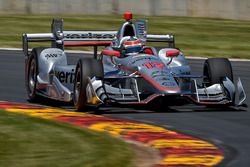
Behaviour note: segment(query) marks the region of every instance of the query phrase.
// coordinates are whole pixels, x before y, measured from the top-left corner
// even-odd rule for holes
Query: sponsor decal
[[[165,70],[160,70],[162,71],[153,71],[151,74],[152,79],[160,77],[163,77],[167,79],[165,80],[169,80],[169,72]]]
[[[75,74],[75,70],[73,68],[70,72],[66,71],[68,72],[64,71],[55,71],[55,75],[59,80],[61,83],[66,83],[66,84],[68,83],[72,83],[70,84],[74,83]]]
[[[224,155],[222,151],[214,145],[200,139],[160,127],[152,125],[137,122],[118,119],[97,115],[93,115],[81,112],[76,112],[60,109],[40,107],[28,105],[24,105],[7,102],[0,102],[0,107],[6,111],[11,112],[26,114],[31,116],[63,122],[67,123],[84,128],[92,129],[96,131],[105,132],[114,136],[117,136],[121,138],[138,142],[143,143],[144,145],[158,150],[161,158],[158,163],[153,166],[155,167],[211,167],[216,166],[224,159]]]
[[[90,33],[78,33],[66,34],[64,37],[64,38],[69,39],[93,39],[91,38],[96,39],[112,39],[116,36],[114,34],[102,33],[104,34],[98,33],[94,33],[88,32]]]
[[[153,60],[157,60],[156,61],[159,59],[153,56],[144,55],[146,57],[143,57],[143,55],[139,55],[140,56],[135,56],[132,58],[137,58],[135,60],[131,61],[131,64],[135,64],[141,61],[145,62],[149,62]],[[138,58],[139,57],[141,58]]]
[[[48,61],[49,58],[55,58],[63,56],[61,55],[63,54],[50,53],[49,53],[45,55],[45,57]]]
[[[142,65],[149,69],[156,68],[161,69],[165,67],[164,63],[159,62],[156,61],[152,62],[147,62]]]
[[[166,82],[162,82],[161,85],[165,87],[176,87],[176,83],[175,82],[167,81],[169,82],[164,81]],[[163,78],[162,80],[164,80]]]

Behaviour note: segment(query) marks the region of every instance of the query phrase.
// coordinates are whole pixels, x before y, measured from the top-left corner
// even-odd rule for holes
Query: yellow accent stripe
[[[185,155],[179,156],[181,155],[175,156],[171,155],[166,157],[165,157],[160,164],[163,165],[178,165],[182,164],[189,165],[200,166],[198,165],[210,166],[214,166],[222,161],[224,157],[223,156],[215,155]]]
[[[198,148],[215,148],[214,145],[211,144],[207,142],[199,140],[182,139],[170,139],[166,140],[162,139],[158,139],[160,140],[155,140],[148,143],[147,145],[151,146],[151,147],[159,149],[162,148],[174,147],[175,148],[189,147]]]
[[[127,122],[107,122],[103,123],[97,123],[90,126],[89,128],[94,130],[101,131],[105,131],[112,134],[117,136],[124,135],[131,132],[167,132],[170,134],[175,134],[176,132],[166,130],[166,129],[159,127],[151,125],[144,124],[140,124]]]
[[[40,109],[19,109],[13,108],[9,108],[4,110],[6,110],[6,111],[19,113],[23,113],[31,116],[44,118],[47,119],[52,119],[59,116],[90,116],[94,116],[89,114],[83,113],[81,113],[68,111],[57,109],[48,108]]]

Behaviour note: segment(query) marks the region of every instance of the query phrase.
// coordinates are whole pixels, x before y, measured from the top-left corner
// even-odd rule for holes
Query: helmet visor
[[[128,47],[125,49],[125,53],[137,53],[141,51],[142,47],[138,45],[139,46]]]

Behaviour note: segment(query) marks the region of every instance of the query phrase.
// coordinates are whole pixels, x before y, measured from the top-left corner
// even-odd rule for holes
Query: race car
[[[179,48],[175,47],[174,35],[170,34],[162,35],[157,35],[147,34],[147,20],[134,20],[131,12],[124,12],[124,18],[125,20],[121,27],[118,31],[67,31],[63,30],[63,19],[54,19],[51,25],[52,33],[23,34],[23,50],[26,57],[25,66],[25,79],[28,96],[31,100],[35,100],[40,96],[62,101],[69,102],[73,101],[76,109],[82,111],[87,111],[88,106],[97,107],[116,104],[122,105],[126,104],[136,105],[140,104],[147,105],[147,104],[161,106],[172,105],[168,102],[173,100],[177,102],[182,99],[203,105],[238,106],[242,105],[246,97],[240,78],[238,80],[235,87],[234,83],[232,67],[229,60],[225,58],[210,58],[205,61],[202,75],[192,75],[190,67],[186,58]],[[94,50],[93,57],[89,58],[83,55],[75,65],[69,65],[67,61],[67,55],[64,50],[68,46],[93,46]],[[43,41],[51,41],[51,47],[45,48],[33,48],[30,52],[28,42],[41,42]],[[157,42],[165,43],[166,48],[156,48],[147,45],[148,41],[152,43]],[[100,45],[105,47],[101,52],[97,52]],[[238,96],[236,100],[236,91]]]

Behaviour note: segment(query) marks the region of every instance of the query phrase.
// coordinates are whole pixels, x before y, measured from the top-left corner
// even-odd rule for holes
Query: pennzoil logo
[[[78,33],[66,34],[64,37],[68,39],[76,39],[80,38],[78,39],[84,38],[82,39],[87,38],[91,38],[89,39],[93,38],[96,39],[94,38],[99,39],[103,38],[106,39],[112,39],[116,36],[114,34],[102,33],[104,34],[98,33],[94,33],[88,32],[90,33]]]

